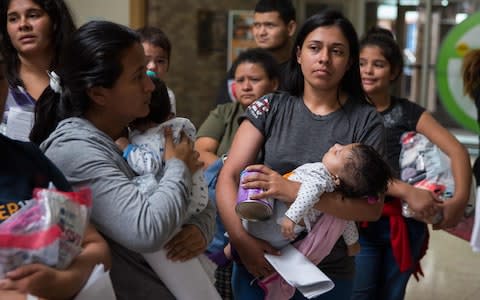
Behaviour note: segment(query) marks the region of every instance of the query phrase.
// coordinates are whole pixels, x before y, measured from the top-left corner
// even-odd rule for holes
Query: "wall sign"
[[[477,123],[477,110],[472,99],[463,94],[463,83],[461,69],[463,57],[469,50],[473,49],[480,48],[480,12],[477,12],[466,19],[451,29],[447,36],[443,41],[438,55],[436,73],[437,89],[441,100],[448,113],[464,128],[480,134],[480,129]]]

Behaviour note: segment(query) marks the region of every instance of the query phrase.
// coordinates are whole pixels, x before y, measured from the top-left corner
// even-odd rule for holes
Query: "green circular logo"
[[[477,12],[466,19],[462,22],[451,29],[447,36],[443,41],[438,56],[436,67],[436,73],[437,89],[442,102],[448,112],[460,125],[469,130],[480,133],[480,129],[477,123],[477,110],[472,99],[463,94],[463,83],[461,69],[463,57],[469,50],[473,49],[480,48],[480,12]]]

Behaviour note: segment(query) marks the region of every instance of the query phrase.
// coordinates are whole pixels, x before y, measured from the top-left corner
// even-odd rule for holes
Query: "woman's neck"
[[[368,94],[369,99],[372,101],[375,106],[377,111],[381,112],[387,110],[391,103],[391,97],[389,92],[387,91],[383,91],[385,92],[373,93]]]
[[[48,53],[43,54],[27,55],[23,55],[19,54],[20,66],[20,72],[34,73],[36,74],[47,75],[46,71],[50,69],[53,59],[53,53],[48,52]]]
[[[100,130],[106,134],[114,140],[114,141],[120,137],[121,137],[124,130],[128,124],[123,124],[126,122],[120,122],[120,120],[116,119],[109,118],[107,114],[101,114],[99,110],[91,109],[85,113],[84,117],[93,124],[96,128]]]
[[[25,56],[19,55],[20,64],[19,69],[19,75],[23,82],[24,87],[28,92],[34,99],[38,99],[48,85],[49,83],[49,78],[47,72],[51,65],[53,55],[49,55]]]
[[[314,89],[306,84],[303,97],[305,105],[308,107],[311,112],[317,115],[326,115],[335,111],[339,109],[341,104],[345,103],[347,99],[347,95],[343,92],[336,89],[326,90],[323,91]]]

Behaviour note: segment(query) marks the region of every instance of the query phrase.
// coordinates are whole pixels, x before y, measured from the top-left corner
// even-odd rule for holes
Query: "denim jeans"
[[[356,273],[352,300],[399,300],[404,299],[405,291],[408,281],[414,269],[412,268],[404,272],[401,272],[394,258],[391,245],[389,219],[383,216],[379,221],[369,224],[368,228],[362,229],[360,236],[361,251],[356,257],[355,261],[356,265]],[[414,262],[418,260],[428,230],[426,224],[411,219],[405,218],[407,225],[410,243],[411,254]]]
[[[261,287],[258,286],[253,276],[248,272],[244,266],[237,263],[234,263],[232,278],[232,283],[234,299],[245,300],[264,300],[264,293]],[[349,300],[350,298],[353,286],[353,279],[339,279],[331,278],[335,285],[334,289],[324,294],[312,299],[317,300]],[[307,299],[296,289],[295,295],[290,299],[295,300],[302,300]]]

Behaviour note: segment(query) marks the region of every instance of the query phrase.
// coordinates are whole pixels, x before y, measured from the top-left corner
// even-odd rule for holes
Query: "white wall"
[[[65,0],[65,1],[69,7],[77,26],[80,26],[88,21],[95,20],[108,20],[128,26],[129,24],[129,4],[130,0]]]

